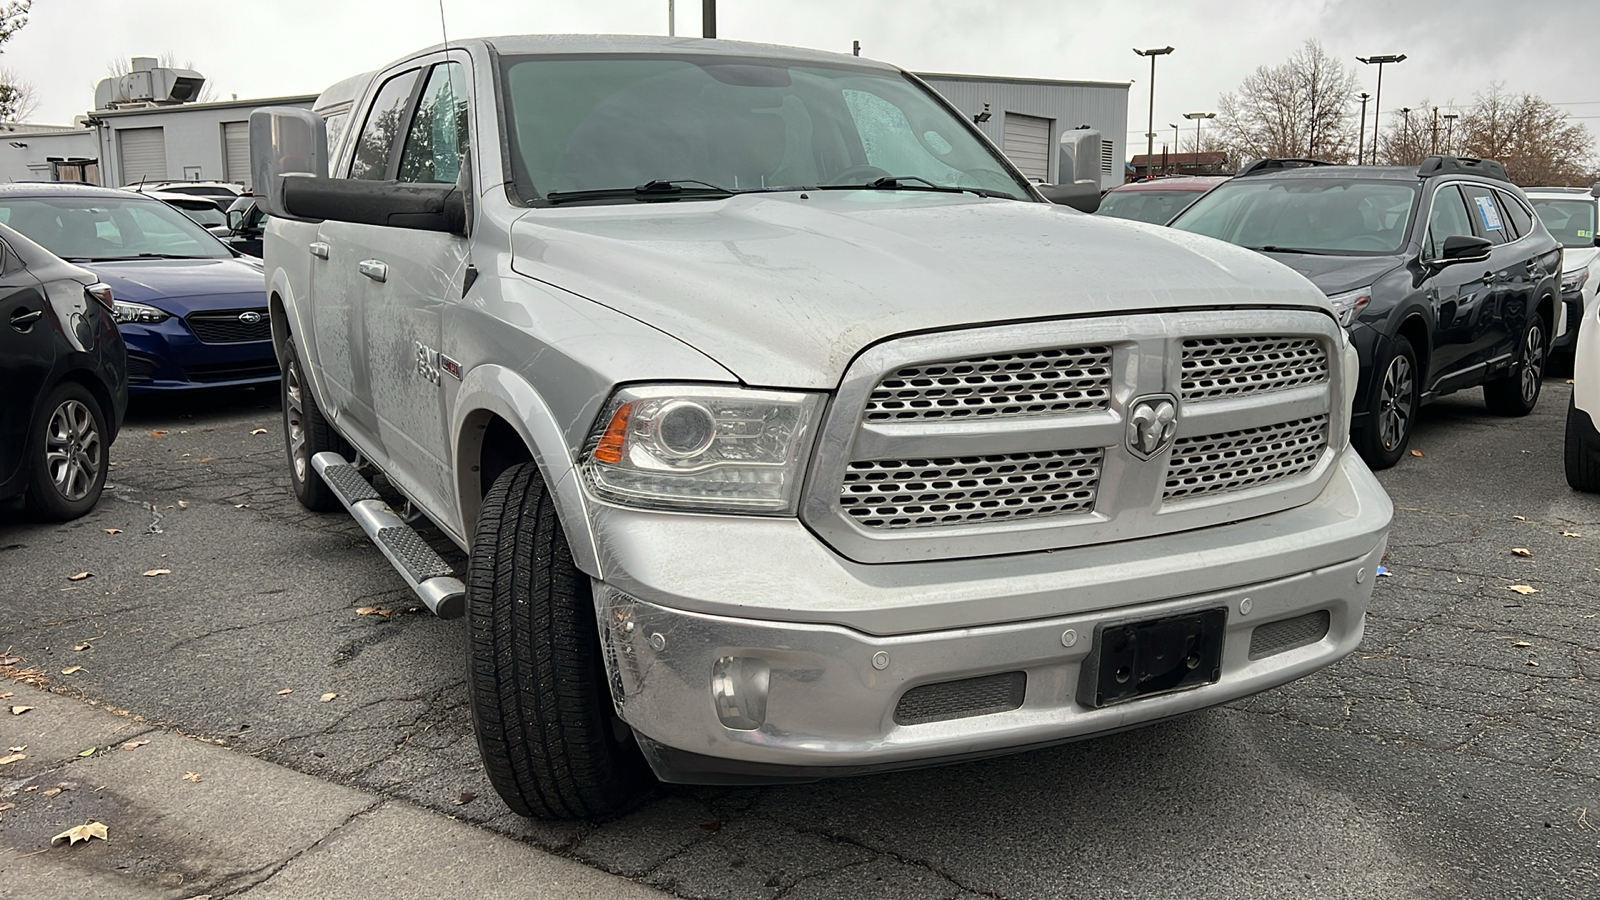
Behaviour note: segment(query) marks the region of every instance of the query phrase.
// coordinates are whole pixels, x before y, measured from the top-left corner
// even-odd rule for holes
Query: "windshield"
[[[1098,214],[1156,224],[1165,224],[1202,195],[1201,191],[1153,190],[1113,190],[1102,198]]]
[[[132,196],[128,198],[86,197],[47,197],[0,199],[0,220],[64,259],[88,262],[154,256],[193,258],[232,258],[232,253],[201,226],[163,201]]]
[[[1419,191],[1415,183],[1388,181],[1363,181],[1327,178],[1255,179],[1244,177],[1220,185],[1184,211],[1171,226],[1255,249],[1331,253],[1341,255],[1385,255],[1398,253],[1404,245]]]
[[[791,190],[832,185],[864,185],[884,177],[906,178],[903,189],[970,188],[1019,199],[1029,197],[1027,189],[965,123],[905,76],[884,70],[757,59],[653,55],[508,58],[502,67],[517,191],[528,198],[577,191],[627,190],[653,182],[681,183],[683,191]],[[603,198],[619,203],[660,197],[660,191],[646,195]]]
[[[1565,247],[1595,247],[1596,201],[1590,198],[1578,199],[1551,199],[1529,198],[1534,210],[1549,232]]]
[[[226,214],[214,204],[207,203],[203,204],[197,203],[193,204],[171,204],[190,219],[203,226],[226,225],[227,220]]]

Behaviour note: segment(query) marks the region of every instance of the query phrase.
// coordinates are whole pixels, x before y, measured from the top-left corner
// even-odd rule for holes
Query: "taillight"
[[[114,309],[114,300],[111,286],[107,284],[98,282],[85,288],[86,293],[102,304],[108,311]]]

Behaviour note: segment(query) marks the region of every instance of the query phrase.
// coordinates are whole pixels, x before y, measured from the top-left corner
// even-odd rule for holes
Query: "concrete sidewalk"
[[[665,894],[409,804],[350,789],[23,684],[0,679],[0,734],[0,758],[23,756],[0,767],[0,898],[23,900],[79,900],[86,897],[149,898],[385,898],[658,898]],[[50,844],[52,836],[91,820],[105,824],[109,840]],[[17,716],[12,707],[34,707]]]

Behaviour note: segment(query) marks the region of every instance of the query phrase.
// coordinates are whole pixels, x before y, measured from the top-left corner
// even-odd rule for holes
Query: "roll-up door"
[[[161,127],[126,129],[117,131],[119,148],[120,176],[122,185],[136,184],[142,181],[160,181],[168,178],[164,133]]]
[[[249,122],[227,122],[222,124],[223,131],[225,180],[243,185],[247,188],[252,188],[250,164],[249,129]]]
[[[1014,164],[1030,179],[1049,179],[1049,158],[1048,151],[1052,120],[1043,118],[1007,112],[1004,119],[1003,132],[1004,151]]]

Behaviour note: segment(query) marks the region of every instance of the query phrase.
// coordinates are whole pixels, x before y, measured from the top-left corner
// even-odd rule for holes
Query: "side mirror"
[[[1094,213],[1101,203],[1101,193],[1097,182],[1080,181],[1075,183],[1037,185],[1037,189],[1050,202],[1068,206],[1086,213]]]
[[[230,210],[226,213],[228,226],[232,230],[237,230],[241,227],[243,220],[243,214],[241,210]]]
[[[322,118],[310,110],[282,107],[267,107],[252,111],[250,118],[249,138],[251,151],[251,169],[258,202],[270,215],[295,218],[285,207],[284,180],[291,176],[313,175],[324,176],[328,171],[328,156],[326,126]]]
[[[1058,183],[1053,185],[1041,185],[1037,188],[1047,200],[1089,213],[1098,210],[1101,195],[1100,170],[1102,139],[1099,131],[1085,127],[1063,132],[1059,142]]]
[[[1454,235],[1446,238],[1441,250],[1440,258],[1428,261],[1429,266],[1442,267],[1462,263],[1487,261],[1493,246],[1492,241],[1474,236]]]
[[[305,221],[336,221],[466,235],[467,203],[458,184],[426,184],[339,179],[303,174],[282,175],[279,201],[287,218]]]
[[[1590,188],[1590,197],[1600,198],[1600,183],[1596,183]]]

